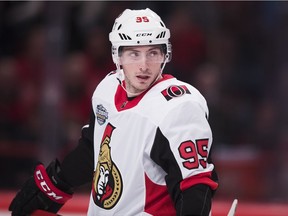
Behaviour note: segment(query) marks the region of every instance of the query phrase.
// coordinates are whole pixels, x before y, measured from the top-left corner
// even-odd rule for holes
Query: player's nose
[[[144,57],[140,60],[142,61],[139,61],[138,66],[141,72],[142,71],[147,71],[148,69],[148,62],[146,57]]]

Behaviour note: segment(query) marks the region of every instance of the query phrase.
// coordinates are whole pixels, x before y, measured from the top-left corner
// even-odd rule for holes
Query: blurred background
[[[160,15],[171,32],[171,41],[173,49],[172,62],[166,65],[165,71],[195,86],[206,97],[210,111],[209,121],[214,135],[213,155],[220,179],[220,186],[215,198],[220,200],[237,198],[246,201],[288,203],[288,111],[288,86],[288,2],[257,1],[253,2],[216,1],[206,2],[191,1],[179,2],[136,1],[56,2],[34,1],[12,2],[0,2],[0,186],[0,193],[4,191],[16,191],[32,173],[34,163],[41,160],[45,164],[57,157],[61,160],[65,154],[76,146],[82,126],[88,122],[90,110],[90,99],[97,84],[108,72],[115,69],[111,55],[111,46],[108,35],[112,28],[115,18],[126,8],[137,9],[149,7]],[[90,186],[82,189],[83,193],[89,193]]]

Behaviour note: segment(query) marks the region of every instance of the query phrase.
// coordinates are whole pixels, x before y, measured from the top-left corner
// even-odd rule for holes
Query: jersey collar
[[[114,101],[116,109],[120,112],[121,111],[135,107],[144,96],[149,90],[159,83],[169,79],[174,78],[172,75],[168,74],[162,74],[163,77],[156,82],[150,87],[148,89],[137,96],[128,98],[126,92],[122,87],[120,83],[118,86],[115,94]],[[125,87],[125,83],[123,83],[124,85]]]

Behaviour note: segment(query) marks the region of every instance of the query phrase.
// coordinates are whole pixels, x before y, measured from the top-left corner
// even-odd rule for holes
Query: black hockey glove
[[[39,209],[44,210],[50,212],[57,213],[67,200],[72,198],[73,191],[71,187],[66,183],[59,179],[57,174],[60,170],[60,163],[56,160],[49,164],[46,170],[42,163],[37,165],[34,171],[34,175],[29,178],[25,183],[20,191],[16,195],[9,206],[9,210],[12,211],[12,216],[23,216],[31,214],[35,210]]]

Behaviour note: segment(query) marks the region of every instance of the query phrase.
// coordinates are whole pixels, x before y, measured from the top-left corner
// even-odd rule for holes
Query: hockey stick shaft
[[[237,208],[238,200],[237,199],[233,199],[235,200],[233,201],[227,216],[235,216],[236,208]]]

